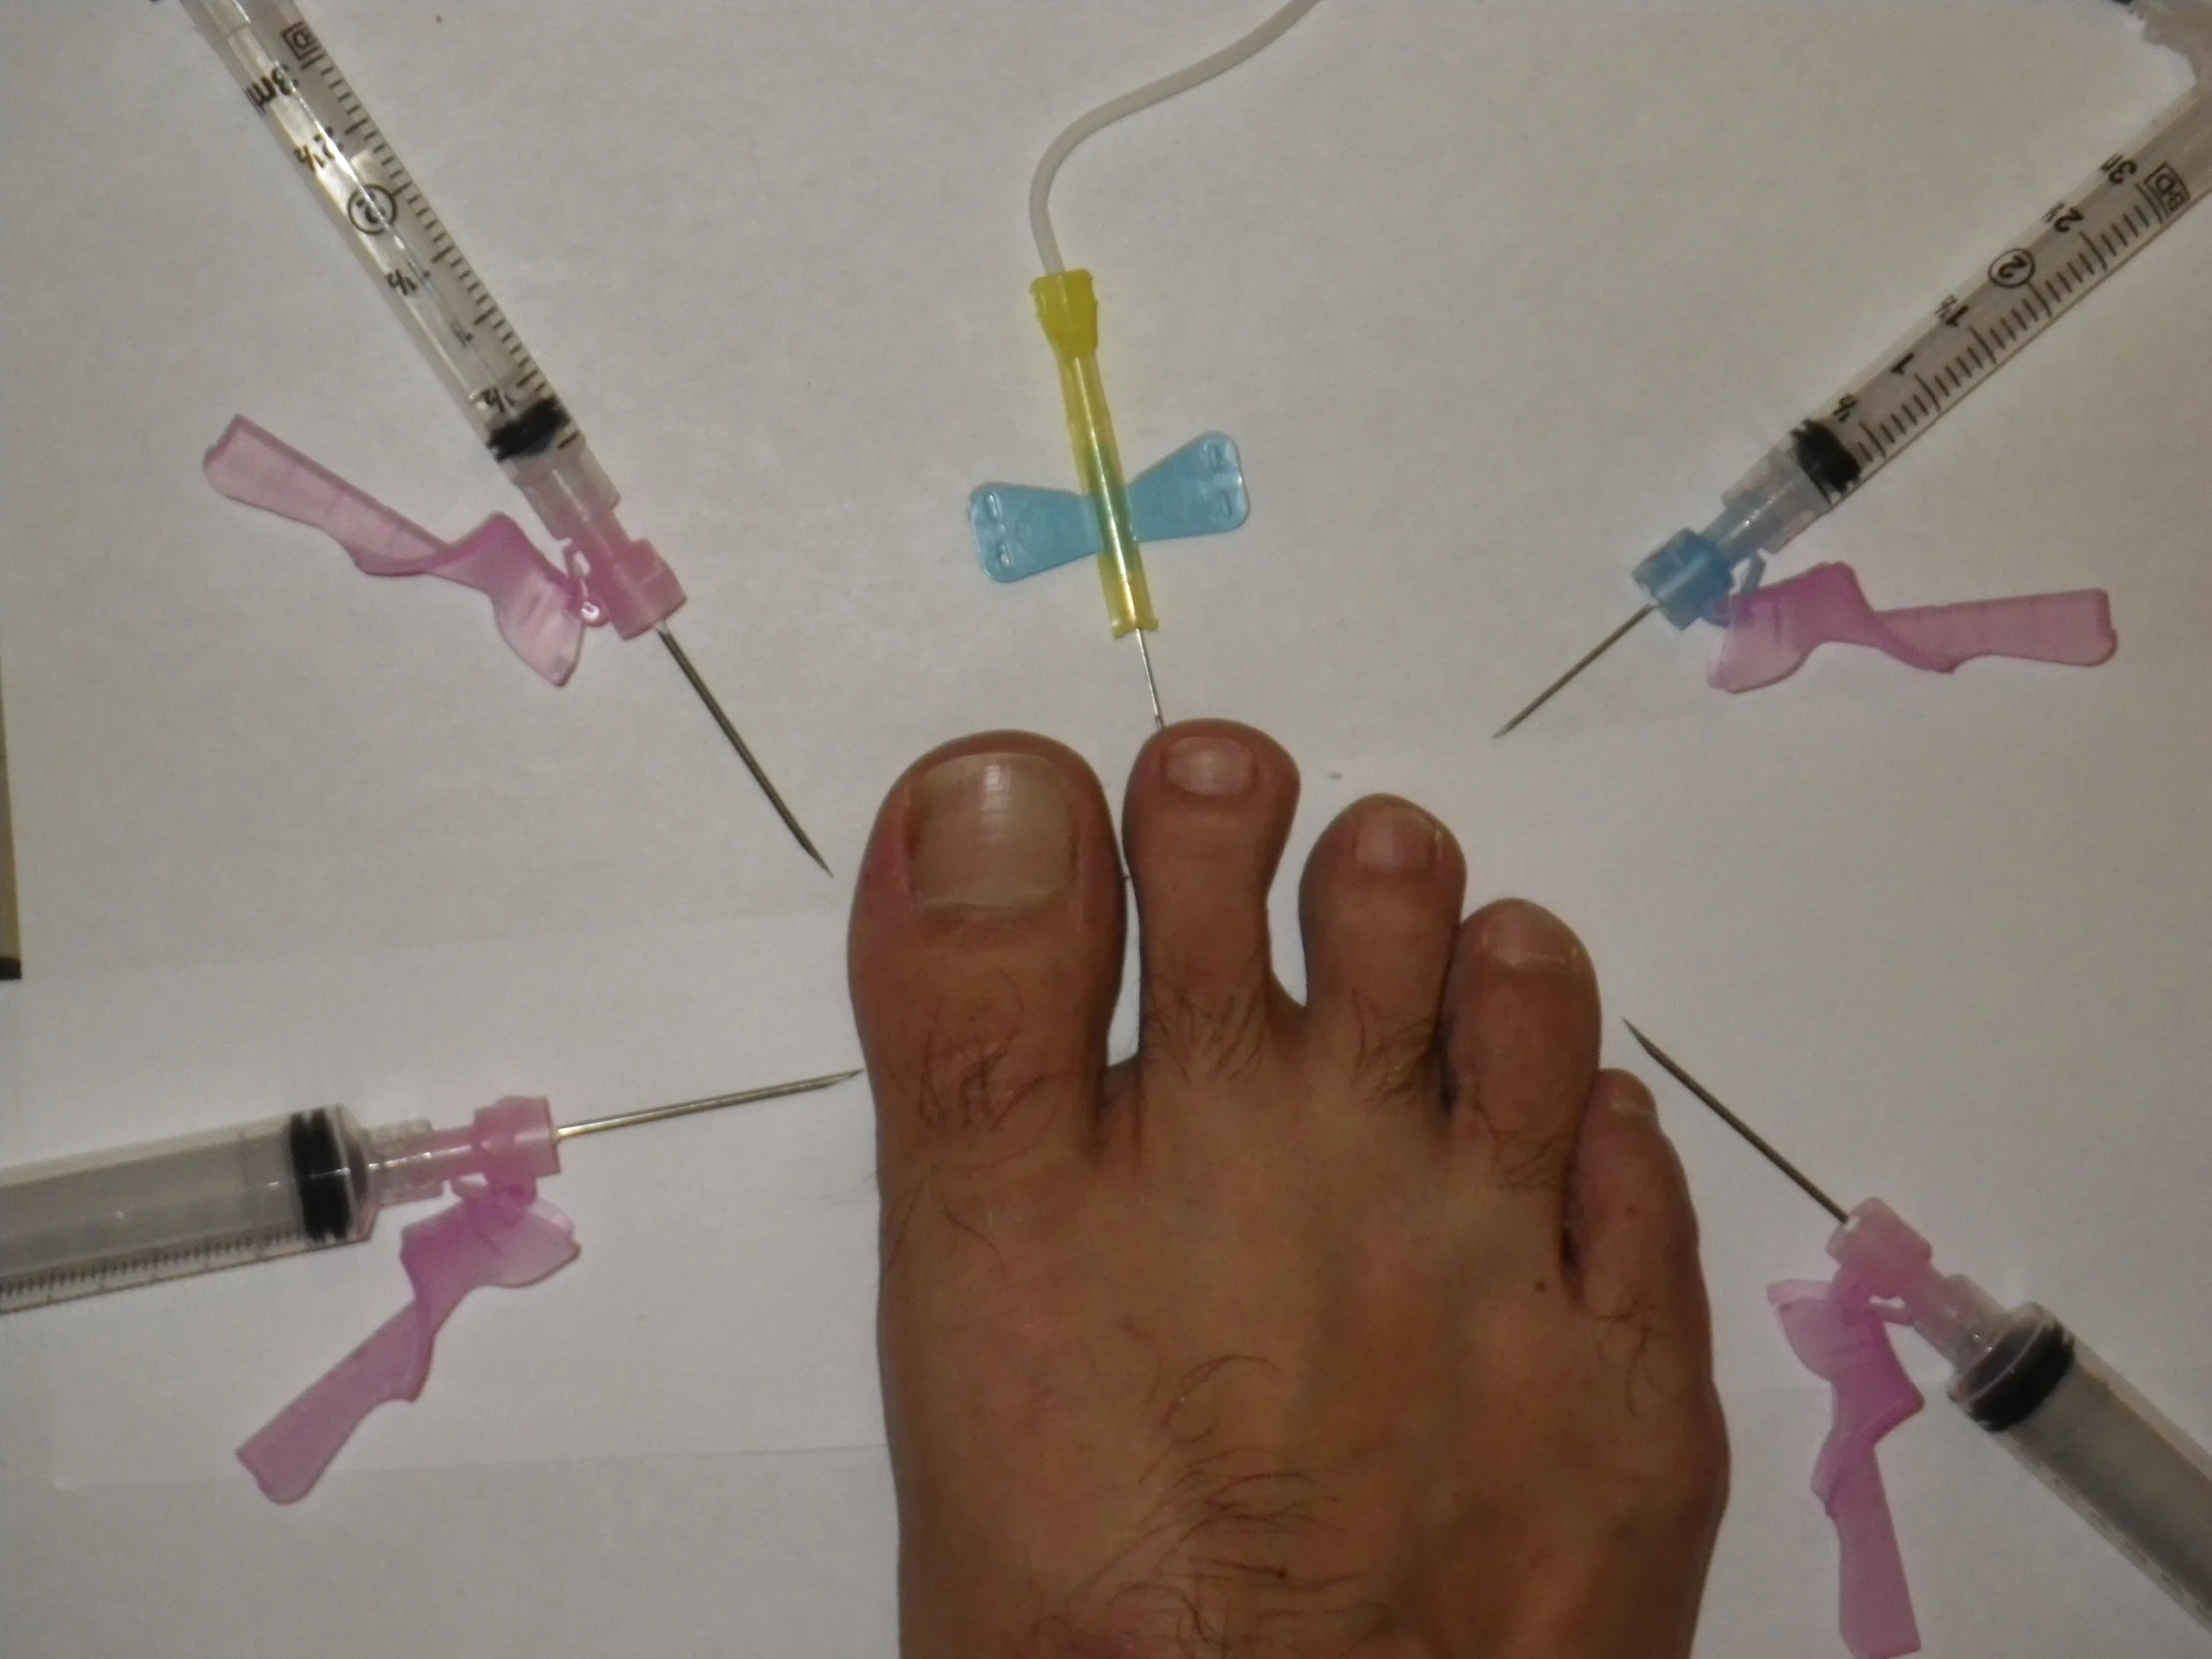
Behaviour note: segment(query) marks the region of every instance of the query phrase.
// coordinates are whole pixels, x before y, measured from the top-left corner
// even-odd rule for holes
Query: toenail
[[[1215,734],[1180,738],[1169,746],[1163,767],[1169,780],[1183,791],[1204,797],[1223,798],[1240,795],[1250,787],[1258,767],[1251,749],[1234,739]]]
[[[1608,1078],[1605,1083],[1605,1102],[1616,1115],[1634,1121],[1656,1121],[1657,1115],[1651,1096],[1643,1087],[1633,1081],[1619,1078]]]
[[[1441,844],[1441,829],[1432,818],[1414,807],[1389,804],[1370,811],[1361,823],[1354,841],[1353,853],[1356,865],[1371,872],[1386,874],[1419,874],[1434,867]]]
[[[1072,878],[1076,835],[1070,798],[1055,766],[1040,757],[1018,753],[966,755],[941,763],[917,782],[911,828],[910,882],[914,898],[923,909],[968,908],[1015,910],[1035,908],[1064,891]]]
[[[1538,905],[1518,900],[1509,900],[1492,907],[1482,918],[1476,943],[1483,955],[1508,968],[1561,970],[1576,966],[1583,954],[1578,940],[1564,924]]]

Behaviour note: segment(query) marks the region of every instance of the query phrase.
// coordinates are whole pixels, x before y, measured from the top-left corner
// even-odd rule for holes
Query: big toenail
[[[1171,744],[1163,762],[1168,779],[1180,789],[1199,796],[1225,798],[1240,795],[1250,787],[1256,772],[1256,758],[1244,744],[1220,735],[1182,737]]]
[[[1476,944],[1484,955],[1508,968],[1561,970],[1575,966],[1583,954],[1579,942],[1567,927],[1542,907],[1521,900],[1508,900],[1492,907],[1482,919]]]
[[[922,908],[1030,909],[1049,901],[1067,888],[1073,873],[1076,832],[1070,799],[1056,767],[1038,756],[1014,753],[967,755],[943,762],[917,782],[911,826],[910,879],[913,896]]]
[[[1441,829],[1428,815],[1410,806],[1390,805],[1370,810],[1360,825],[1353,847],[1354,860],[1361,869],[1383,874],[1419,874],[1434,866],[1441,843]]]

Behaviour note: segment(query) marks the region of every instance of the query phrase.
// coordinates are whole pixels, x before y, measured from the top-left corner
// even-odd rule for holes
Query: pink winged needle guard
[[[1922,1397],[1895,1356],[1884,1315],[1861,1295],[1821,1281],[1787,1281],[1770,1287],[1769,1298],[1797,1358],[1834,1389],[1832,1428],[1816,1460],[1811,1487],[1836,1526],[1840,1549],[1839,1628],[1852,1659],[1895,1659],[1920,1651],[1921,1643],[1894,1526],[1875,1451],[1880,1439],[1922,1409]]]
[[[269,1499],[287,1504],[306,1496],[370,1411],[389,1400],[415,1400],[427,1380],[436,1335],[469,1291],[486,1286],[518,1288],[538,1283],[579,1255],[570,1219],[536,1195],[534,1182],[495,1186],[472,1178],[453,1183],[458,1203],[403,1230],[400,1254],[415,1297],[240,1448],[237,1454]]]
[[[1948,673],[1976,657],[2000,656],[2085,667],[2105,663],[2118,648],[2106,592],[2087,590],[1878,612],[1868,603],[1850,567],[1830,562],[1728,601],[1728,622],[1707,672],[1711,686],[1739,693],[1775,684],[1794,674],[1820,645],[1837,642],[1869,646],[1917,669]]]
[[[434,575],[480,591],[490,599],[500,633],[514,651],[552,685],[564,685],[579,662],[588,618],[583,584],[545,558],[511,517],[495,515],[457,542],[448,545],[244,417],[237,417],[204,458],[204,472],[216,489],[229,498],[322,530],[340,544],[363,573],[382,577]]]

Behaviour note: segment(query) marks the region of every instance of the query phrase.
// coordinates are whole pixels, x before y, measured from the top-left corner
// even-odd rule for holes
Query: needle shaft
[[[1651,1058],[1841,1224],[1848,1220],[1847,1212],[1795,1166],[1786,1159],[1762,1136],[1688,1073],[1631,1022],[1624,1021],[1633,1036]]]
[[[1165,723],[1156,680],[1145,636],[1145,629],[1139,628],[1135,632],[1144,671],[1151,708],[1156,730],[1163,730]]]
[[[827,863],[673,634],[664,624],[655,629],[662,644],[800,847],[828,874],[832,873]]]
[[[652,1108],[556,1127],[556,1141],[657,1121],[811,1092],[835,1086],[861,1074],[857,1069],[733,1093]]]
[[[1511,733],[1623,639],[1655,610],[1655,606],[1648,604],[1635,613],[1544,690],[1530,703],[1494,734],[1492,738],[1501,738]]]

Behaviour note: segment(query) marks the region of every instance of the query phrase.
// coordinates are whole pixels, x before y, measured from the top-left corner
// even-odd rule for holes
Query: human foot
[[[878,1109],[883,1253],[880,1352],[900,1514],[902,1638],[907,1659],[1181,1659],[1182,1655],[1662,1656],[1687,1654],[1724,1490],[1726,1462],[1691,1212],[1679,1168],[1635,1079],[1597,1070],[1599,1003],[1587,954],[1546,911],[1508,900],[1460,923],[1465,864],[1448,831],[1410,804],[1375,797],[1346,810],[1317,843],[1300,890],[1310,998],[1302,1008],[1272,978],[1264,904],[1296,803],[1296,768],[1264,734],[1222,722],[1187,722],[1154,739],[1134,766],[1123,815],[1143,948],[1141,1051],[1109,1069],[1104,1044],[1122,965],[1125,889],[1105,798],[1080,758],[1035,736],[983,734],[928,755],[893,788],[874,827],[851,923],[852,988]]]

